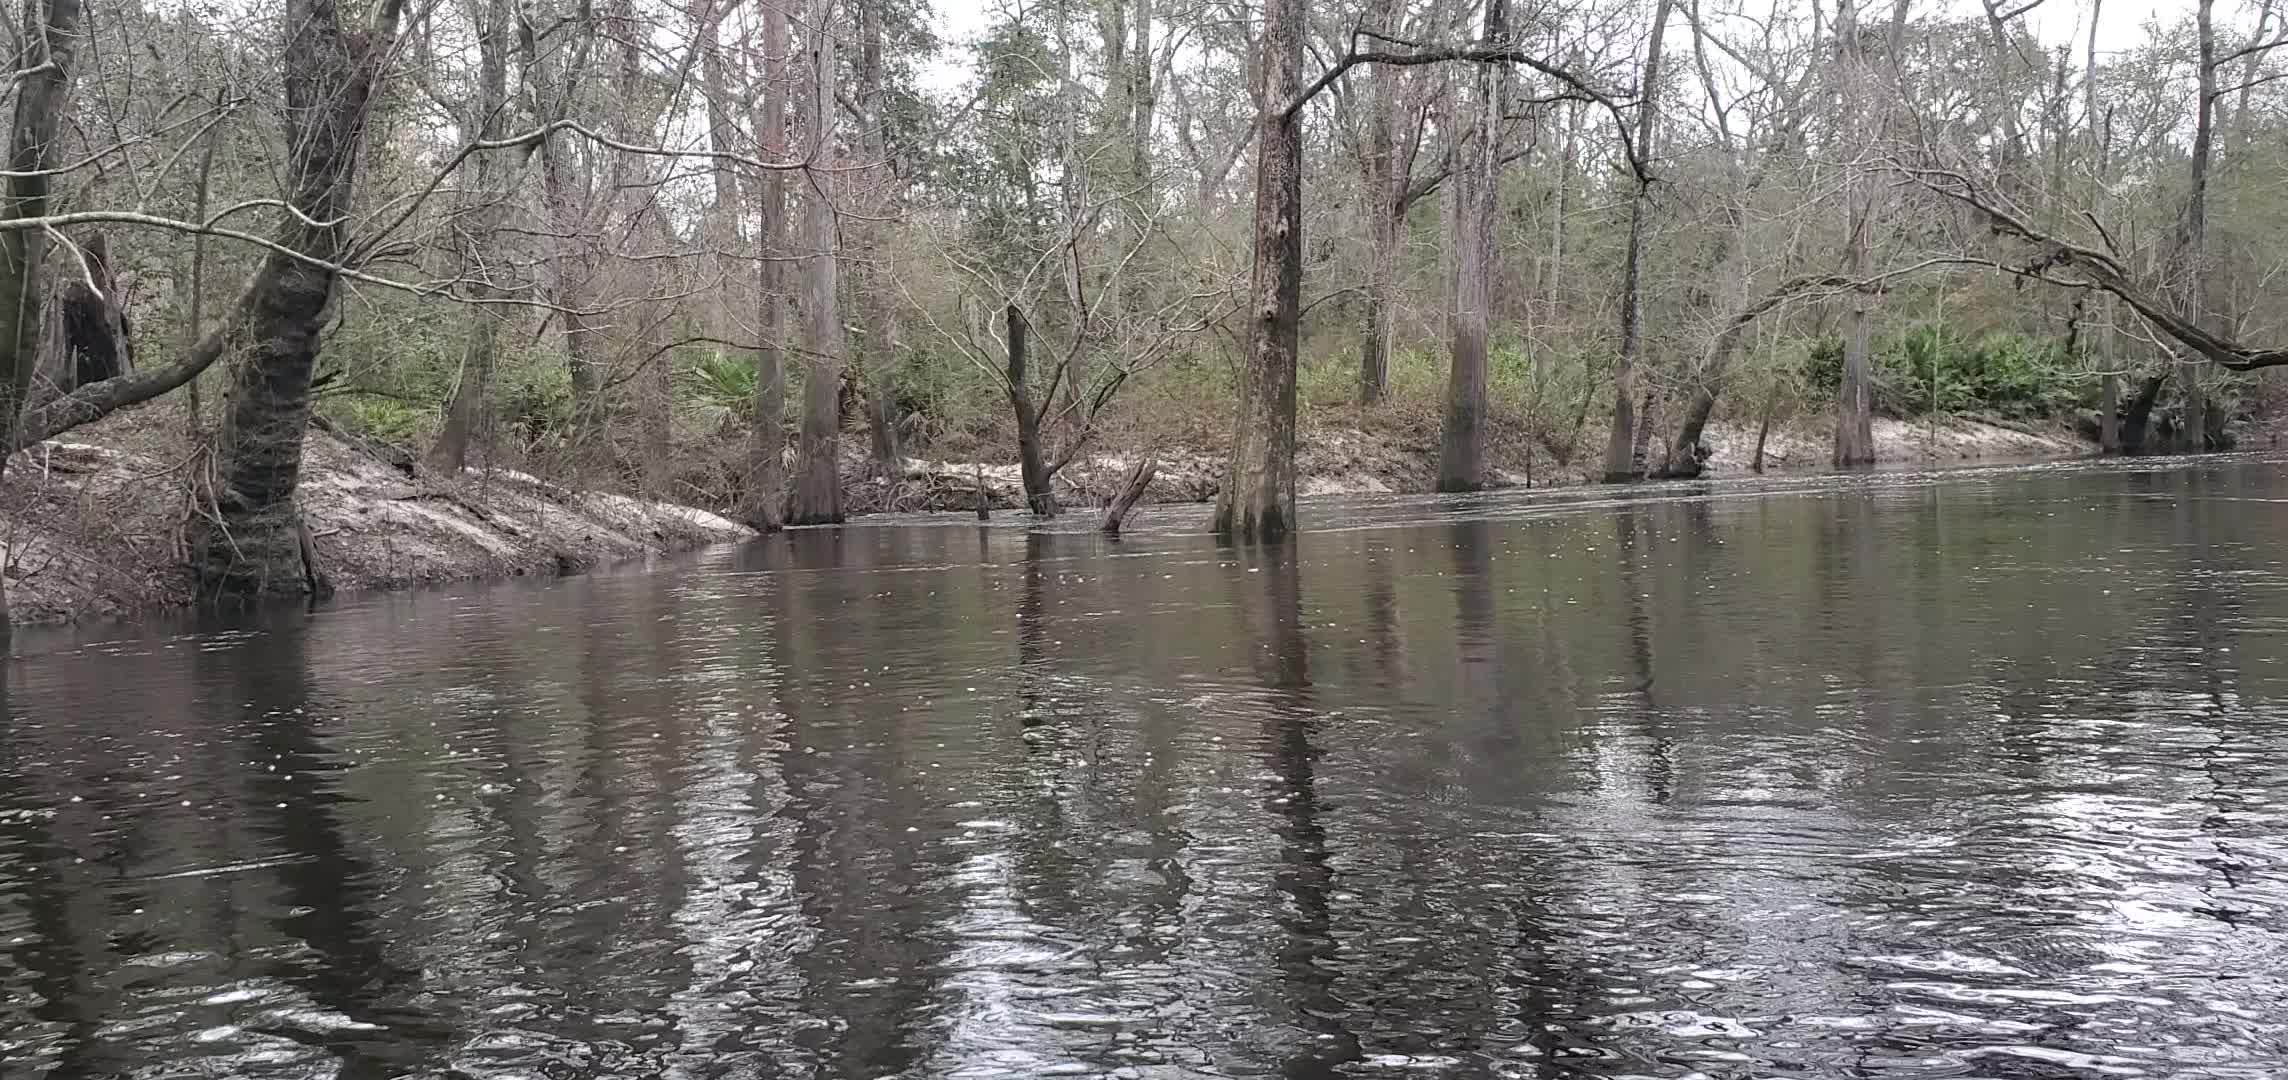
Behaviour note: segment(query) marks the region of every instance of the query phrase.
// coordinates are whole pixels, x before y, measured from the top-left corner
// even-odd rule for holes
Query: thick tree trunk
[[[837,302],[838,257],[834,197],[837,186],[835,172],[820,170],[806,174],[805,241],[809,251],[805,267],[804,302],[808,331],[803,413],[795,478],[785,519],[791,524],[838,523],[844,519],[839,472],[839,378],[844,358],[844,331]],[[834,144],[836,48],[833,35],[825,24],[829,9],[822,4],[813,31],[813,77],[806,126],[817,162],[831,164]]]
[[[2129,455],[2138,455],[2159,449],[2152,438],[2152,421],[2154,409],[2167,378],[2166,373],[2147,377],[2141,383],[2138,392],[2122,415],[2119,436],[2121,453]]]
[[[1664,477],[1686,479],[1699,477],[1705,472],[1707,456],[1702,440],[1720,394],[1721,374],[1712,372],[1705,375],[1689,400],[1675,440],[1669,448]]]
[[[1307,20],[1304,0],[1266,0],[1258,68],[1262,79],[1256,142],[1253,268],[1250,290],[1248,353],[1244,361],[1231,458],[1217,502],[1212,530],[1226,539],[1274,541],[1296,528],[1295,448],[1302,247],[1302,136],[1298,117],[1284,107],[1301,89],[1302,50]]]
[[[751,437],[747,482],[742,501],[746,523],[760,531],[771,532],[783,527],[782,504],[784,497],[785,320],[786,172],[771,170],[761,175],[758,241],[760,269],[757,299],[759,347],[756,356],[757,374],[751,409]],[[762,0],[763,36],[763,83],[760,113],[756,125],[758,145],[766,160],[784,160],[787,155],[786,111],[791,88],[788,78],[788,19],[783,0]]]
[[[490,306],[472,305],[463,313],[468,320],[460,378],[446,410],[444,422],[429,455],[431,465],[451,476],[467,467],[472,442],[488,442],[492,423],[490,392],[497,352],[498,316]],[[472,295],[486,299],[499,293],[492,283],[498,233],[510,197],[503,180],[505,151],[479,151],[473,163],[475,189],[463,210],[461,274],[473,280]],[[499,138],[507,101],[507,63],[514,9],[506,0],[487,0],[477,38],[479,57],[478,98],[470,115],[463,118],[464,129],[487,141]]]
[[[1118,536],[1132,510],[1142,499],[1156,476],[1158,464],[1156,456],[1146,455],[1138,460],[1125,475],[1121,486],[1108,506],[1099,529],[1107,535]]]
[[[1453,343],[1436,488],[1442,492],[1477,491],[1485,486],[1484,452],[1490,322],[1491,282],[1494,272],[1499,170],[1507,72],[1505,64],[1482,64],[1477,67],[1477,105],[1468,176],[1461,187],[1452,318]],[[1485,17],[1485,41],[1500,44],[1507,36],[1503,0],[1488,0]]]
[[[1642,341],[1642,264],[1650,196],[1650,180],[1639,175],[1631,207],[1624,267],[1620,319],[1620,338],[1615,373],[1615,405],[1604,464],[1604,479],[1607,483],[1632,481],[1640,475],[1635,464],[1634,441],[1636,433],[1636,370]],[[1673,7],[1672,0],[1659,0],[1647,45],[1638,118],[1637,152],[1648,165],[1657,128],[1659,71],[1666,23]]]
[[[49,213],[50,170],[54,165],[56,136],[64,115],[82,14],[80,0],[32,0],[27,6],[21,42],[28,46],[17,65],[30,70],[20,76],[11,128],[5,203],[0,205],[0,216],[12,219],[42,217]],[[18,429],[37,365],[42,321],[42,271],[47,239],[44,230],[15,229],[0,233],[0,368],[4,368],[0,399],[0,474],[19,439]],[[0,582],[0,639],[10,634],[10,618],[4,582]]]
[[[1652,465],[1649,458],[1653,432],[1659,425],[1662,400],[1657,391],[1648,389],[1641,400],[1631,454],[1631,467],[1634,474],[1640,477],[1645,476]]]
[[[1844,469],[1873,465],[1871,322],[1872,296],[1863,290],[1852,291],[1846,316],[1844,359],[1839,383],[1837,419],[1833,464]],[[1888,116],[1887,104],[1870,84],[1874,77],[1859,29],[1856,0],[1847,0],[1838,7],[1836,33],[1840,72],[1851,113],[1861,127],[1876,122],[1877,114]],[[1867,277],[1874,212],[1875,180],[1868,169],[1855,169],[1849,190],[1844,260],[1846,276],[1855,280]]]
[[[217,443],[215,517],[195,513],[187,527],[200,591],[207,597],[255,598],[266,594],[297,594],[307,589],[295,501],[303,441],[310,410],[310,381],[337,273],[277,252],[266,257],[240,330],[228,408]],[[344,254],[361,142],[382,59],[388,55],[398,8],[385,4],[379,30],[366,35],[345,28],[335,0],[288,0],[284,23],[288,36],[283,54],[291,223],[284,231],[287,248],[330,263]]]
[[[1028,358],[1028,323],[1018,307],[1010,303],[1004,313],[1007,338],[1007,359],[1005,386],[1016,420],[1022,482],[1028,506],[1037,516],[1052,517],[1058,513],[1051,474],[1046,463],[1041,437],[1039,412],[1031,398],[1027,372]]]

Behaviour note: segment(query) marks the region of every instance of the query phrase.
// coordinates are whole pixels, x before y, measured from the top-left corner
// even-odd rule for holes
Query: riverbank
[[[307,440],[299,499],[323,571],[338,592],[378,591],[457,581],[565,574],[617,562],[743,539],[750,529],[706,510],[591,491],[576,491],[506,470],[448,479],[423,469],[410,472],[325,430],[313,429]],[[206,461],[169,442],[98,427],[25,451],[10,463],[0,490],[11,619],[18,624],[63,622],[188,605],[194,598],[183,552],[183,525],[193,511],[185,478]]]
[[[1424,492],[1434,485],[1440,434],[1434,424],[1404,413],[1350,411],[1348,415],[1305,417],[1298,443],[1298,490],[1304,496]],[[2097,447],[2065,427],[2043,428],[1964,417],[1930,420],[1875,419],[1874,429],[1878,466],[2072,458],[2097,453]],[[915,457],[898,483],[885,483],[859,454],[864,444],[856,443],[843,471],[852,513],[973,511],[981,489],[992,510],[1013,510],[1024,506],[1020,467],[1013,461]],[[1491,439],[1488,465],[1496,487],[1564,487],[1597,482],[1601,463],[1590,447],[1561,459],[1546,447],[1518,437]],[[1145,502],[1170,505],[1212,500],[1227,462],[1225,449],[1186,441],[1153,449],[1160,469]],[[1832,419],[1808,418],[1775,426],[1763,437],[1764,468],[1779,471],[1827,468],[1833,451]],[[1099,507],[1111,499],[1138,454],[1108,450],[1070,464],[1057,478],[1058,501],[1066,509]],[[1710,451],[1706,476],[1750,474],[1759,433],[1755,427],[1712,423],[1702,439]]]
[[[405,454],[320,427],[308,437],[300,499],[323,570],[339,592],[377,591],[459,581],[561,575],[617,562],[746,539],[752,530],[709,510],[559,486],[522,472],[498,470],[451,479],[409,466]],[[18,455],[0,486],[6,582],[15,623],[54,623],[188,605],[193,598],[182,547],[183,524],[192,511],[184,478],[206,461],[186,454],[181,439],[98,426]],[[1299,489],[1306,496],[1427,491],[1432,486],[1439,432],[1416,416],[1388,412],[1307,419],[1298,456]],[[1017,464],[916,458],[896,484],[870,474],[860,438],[847,440],[847,507],[852,514],[974,510],[981,483],[991,507],[1006,512],[1024,504]],[[1878,459],[1885,464],[2062,458],[2094,451],[2074,436],[1953,417],[1937,424],[1876,421]],[[1221,447],[1171,445],[1158,449],[1159,473],[1147,502],[1192,504],[1214,498],[1226,460]],[[1593,461],[1564,461],[1527,439],[1496,438],[1489,465],[1499,487],[1556,487],[1588,482]],[[1136,456],[1107,450],[1071,464],[1059,478],[1059,499],[1070,510],[1088,510],[1108,501]],[[1777,426],[1764,440],[1767,468],[1824,468],[1832,433],[1815,423]],[[1714,424],[1707,435],[1711,476],[1747,473],[1757,432]]]

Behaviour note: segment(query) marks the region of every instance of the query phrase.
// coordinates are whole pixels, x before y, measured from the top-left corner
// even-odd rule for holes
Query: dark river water
[[[2240,460],[2042,468],[1306,506],[1311,532],[1285,551],[1227,551],[1194,534],[1201,509],[1158,511],[1125,541],[947,519],[817,531],[631,571],[556,582],[377,597],[225,627],[156,624],[18,635],[0,725],[0,1075],[177,1077],[2235,1077],[2288,1076],[2288,462]]]

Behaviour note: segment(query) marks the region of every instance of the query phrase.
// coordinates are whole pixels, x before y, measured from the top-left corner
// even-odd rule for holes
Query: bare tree
[[[1484,487],[1488,346],[1500,175],[1509,71],[1507,64],[1483,64],[1476,67],[1475,105],[1466,178],[1457,193],[1459,224],[1452,315],[1452,351],[1436,488],[1448,492],[1474,491]],[[1489,46],[1507,44],[1505,0],[1486,0],[1484,39]]]
[[[765,171],[760,175],[757,250],[760,266],[757,297],[759,347],[755,350],[756,376],[751,409],[752,424],[748,472],[743,496],[744,516],[750,526],[769,533],[783,526],[784,472],[785,347],[786,319],[784,258],[787,253],[787,197],[785,172]],[[759,150],[764,157],[784,158],[787,150],[787,104],[791,89],[788,70],[790,44],[785,0],[758,0],[763,20],[760,105],[756,128]]]
[[[382,0],[369,27],[352,27],[335,0],[286,0],[284,66],[288,201],[282,246],[317,263],[273,250],[229,325],[219,330],[237,349],[226,416],[218,437],[213,512],[196,515],[188,528],[201,590],[209,595],[240,596],[302,592],[311,580],[295,494],[311,401],[310,386],[325,316],[340,274],[333,266],[348,250],[348,222],[371,99],[397,30],[402,0]]]
[[[79,37],[82,11],[79,0],[34,0],[27,5],[21,41],[29,43],[29,54],[18,61],[17,98],[10,132],[8,198],[0,216],[17,219],[45,217],[49,211],[50,175]],[[5,352],[6,380],[0,384],[0,424],[6,424],[11,446],[0,447],[0,470],[19,439],[21,416],[37,365],[41,322],[41,270],[50,230],[14,229],[0,235],[0,350]],[[8,613],[4,581],[0,583],[0,635],[6,632]]]
[[[840,523],[844,516],[839,467],[839,418],[840,378],[845,355],[845,334],[838,303],[839,234],[835,204],[836,174],[830,167],[807,173],[804,206],[804,256],[803,305],[807,329],[804,404],[796,470],[785,517],[789,525]],[[834,0],[818,0],[809,32],[813,64],[806,123],[814,161],[826,162],[832,159],[837,124],[836,77],[838,68],[833,28]]]
[[[1275,541],[1295,527],[1296,370],[1298,361],[1302,272],[1302,134],[1299,114],[1303,105],[1302,59],[1307,16],[1304,0],[1265,0],[1258,58],[1260,104],[1255,133],[1254,256],[1247,314],[1249,328],[1230,463],[1217,500],[1212,529],[1221,537]]]
[[[472,441],[489,433],[493,417],[489,397],[496,362],[499,315],[484,304],[475,304],[463,313],[468,322],[460,378],[446,410],[444,423],[428,455],[431,464],[449,474],[466,468]],[[500,229],[508,204],[505,150],[474,153],[474,189],[453,228],[464,276],[474,280],[474,295],[482,300],[497,294],[491,279],[502,271],[499,262]],[[509,0],[482,0],[474,12],[479,56],[478,95],[460,122],[481,141],[498,140],[507,106],[507,61],[513,14]]]
[[[1646,218],[1650,210],[1652,176],[1641,165],[1636,171],[1623,273],[1618,350],[1615,371],[1615,405],[1604,464],[1604,476],[1608,483],[1637,478],[1635,443],[1636,429],[1637,364],[1642,343],[1642,270]],[[1657,0],[1652,28],[1646,47],[1641,83],[1636,144],[1639,153],[1649,157],[1658,118],[1657,106],[1663,39],[1674,0]]]

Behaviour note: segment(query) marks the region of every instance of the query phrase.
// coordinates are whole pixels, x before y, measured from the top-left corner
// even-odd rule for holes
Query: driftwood
[[[1127,472],[1119,490],[1108,507],[1100,528],[1107,535],[1117,536],[1134,507],[1145,495],[1157,474],[1158,462],[1156,457],[1148,455],[1139,459]]]

